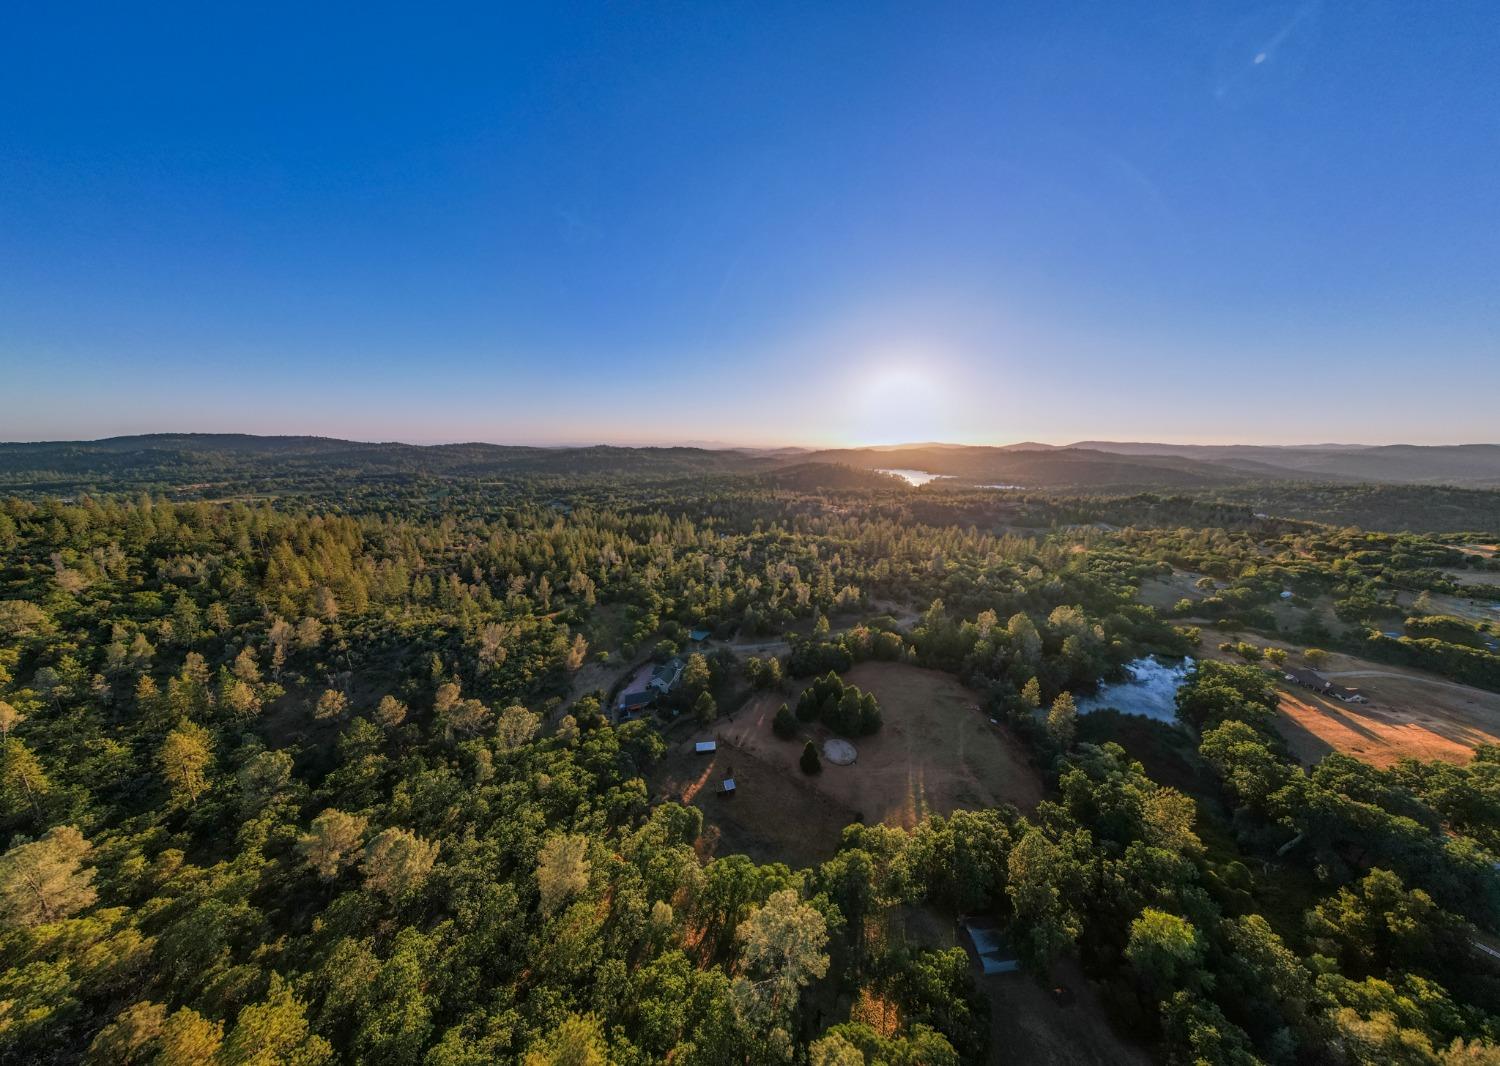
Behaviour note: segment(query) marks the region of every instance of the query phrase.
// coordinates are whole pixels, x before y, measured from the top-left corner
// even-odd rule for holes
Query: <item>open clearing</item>
[[[809,780],[797,765],[805,740],[821,743],[832,734],[820,725],[803,725],[798,739],[782,741],[771,730],[772,717],[783,701],[795,705],[796,691],[757,694],[740,712],[716,725],[720,738],[778,768],[791,780],[810,781],[818,794],[867,821],[909,827],[928,814],[946,814],[956,809],[983,809],[1009,802],[1029,812],[1042,797],[1040,782],[1018,741],[1003,727],[993,724],[978,708],[978,696],[947,674],[900,664],[868,662],[857,665],[844,676],[845,681],[875,694],[881,705],[885,725],[877,735],[854,739],[858,760],[848,767],[825,763],[822,772]]]
[[[1500,571],[1490,570],[1448,569],[1443,571],[1444,575],[1461,584],[1471,586],[1500,587]]]
[[[1050,990],[1026,972],[985,975],[969,938],[956,923],[925,906],[903,908],[890,934],[913,946],[940,949],[962,946],[970,958],[970,972],[976,987],[990,1004],[990,1064],[1023,1063],[1041,1066],[1144,1066],[1151,1061],[1143,1049],[1125,1041],[1112,1029],[1099,994],[1075,960],[1063,959],[1053,966],[1050,984],[1066,986],[1071,996],[1063,1003],[1053,997]]]
[[[1170,576],[1150,577],[1142,581],[1138,595],[1139,601],[1162,612],[1170,612],[1179,601],[1185,598],[1195,602],[1204,598],[1206,594],[1194,585],[1203,575],[1193,572],[1174,570]]]
[[[772,765],[720,737],[716,753],[696,754],[693,743],[711,737],[709,731],[700,731],[672,745],[651,774],[651,796],[695,806],[704,814],[704,832],[695,846],[704,859],[742,853],[758,863],[783,862],[794,867],[817,865],[837,852],[843,828],[855,821],[855,813],[809,785],[794,765],[791,774],[783,766]],[[718,792],[722,781],[730,776],[737,782],[733,798]]]
[[[1427,593],[1435,613],[1448,615],[1474,622],[1500,622],[1500,610],[1495,609],[1495,604],[1500,603],[1500,590],[1491,595],[1483,598],[1460,597],[1436,593]],[[1417,594],[1404,591],[1397,593],[1397,603],[1405,610],[1410,611],[1417,598]]]
[[[1350,754],[1379,767],[1387,767],[1403,757],[1463,763],[1470,761],[1474,746],[1500,742],[1500,694],[1463,685],[1426,673],[1339,653],[1330,653],[1329,662],[1317,672],[1330,679],[1357,689],[1371,701],[1366,704],[1349,704],[1317,695],[1296,685],[1283,684],[1278,728],[1295,755],[1305,763],[1315,762],[1330,750]],[[1204,629],[1202,656],[1238,662],[1239,657],[1217,651],[1217,645],[1227,634]],[[1292,653],[1289,665],[1305,666],[1297,647],[1255,635],[1245,638],[1259,646],[1283,647]]]

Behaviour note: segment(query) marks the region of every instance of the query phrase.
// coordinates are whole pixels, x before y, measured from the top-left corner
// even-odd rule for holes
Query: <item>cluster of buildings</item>
[[[615,707],[616,721],[628,721],[638,717],[661,696],[670,693],[680,681],[686,664],[680,657],[675,657],[662,664],[645,664],[635,673],[617,698]]]
[[[664,663],[659,664],[647,663],[641,666],[626,683],[617,697],[613,709],[616,722],[629,721],[639,717],[661,697],[670,694],[680,682],[687,662],[682,656],[675,656]],[[700,646],[706,644],[712,632],[705,628],[692,629],[689,635],[693,645]]]

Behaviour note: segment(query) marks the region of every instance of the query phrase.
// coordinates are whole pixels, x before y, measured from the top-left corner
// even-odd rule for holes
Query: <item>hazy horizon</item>
[[[1252,447],[1286,449],[1367,449],[1404,446],[1435,447],[1500,446],[1500,442],[1489,440],[1467,440],[1438,443],[1425,443],[1408,440],[1372,441],[1306,441],[1271,443],[1241,440],[1215,441],[1175,439],[1166,437],[1090,438],[1045,440],[1026,438],[967,441],[941,440],[915,440],[886,443],[860,442],[837,444],[808,444],[790,440],[759,443],[688,438],[584,439],[533,440],[513,438],[411,438],[344,436],[320,432],[261,433],[236,429],[205,430],[164,429],[120,434],[62,438],[0,439],[0,445],[67,443],[92,443],[121,438],[164,436],[237,436],[283,438],[310,438],[358,443],[436,447],[472,444],[506,447],[577,448],[602,447],[639,448],[694,448],[706,450],[809,451],[848,449],[896,450],[929,447],[971,447],[1014,448],[1032,444],[1047,448],[1085,447],[1090,444],[1183,447]]]

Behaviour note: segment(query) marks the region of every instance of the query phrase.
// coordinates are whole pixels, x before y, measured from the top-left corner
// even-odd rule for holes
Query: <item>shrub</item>
[[[805,744],[800,760],[800,765],[803,772],[810,775],[819,773],[821,769],[821,759],[816,746],[811,740]]]

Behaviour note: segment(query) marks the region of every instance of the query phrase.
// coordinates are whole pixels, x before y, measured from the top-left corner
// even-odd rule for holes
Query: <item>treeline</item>
[[[1427,670],[1469,685],[1500,691],[1500,655],[1481,647],[1474,647],[1431,636],[1402,636],[1394,639],[1378,632],[1370,632],[1361,646],[1362,653],[1381,661]],[[1420,621],[1416,631],[1421,631]]]

